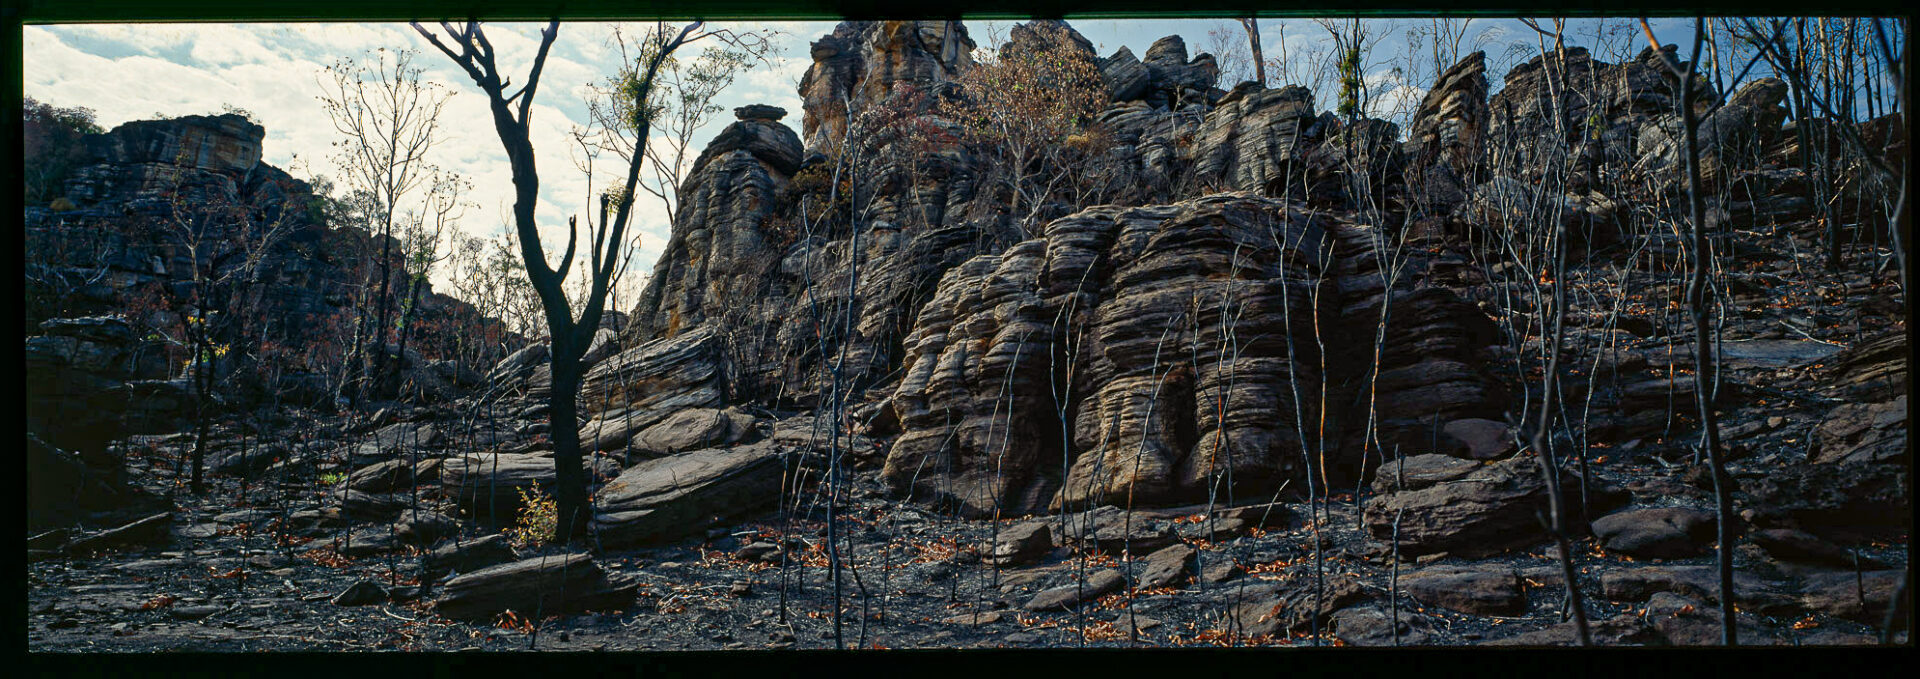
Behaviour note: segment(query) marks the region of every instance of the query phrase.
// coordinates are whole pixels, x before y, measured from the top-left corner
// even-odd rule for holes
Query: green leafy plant
[[[531,490],[523,488],[517,490],[522,503],[516,525],[507,530],[507,534],[516,547],[524,548],[546,544],[554,537],[557,526],[558,510],[556,500],[535,484]]]
[[[320,485],[329,486],[339,484],[346,480],[347,476],[344,472],[331,472],[323,473],[319,478]]]

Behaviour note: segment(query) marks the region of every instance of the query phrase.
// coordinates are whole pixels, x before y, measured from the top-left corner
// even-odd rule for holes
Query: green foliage
[[[1361,48],[1357,43],[1344,49],[1338,64],[1341,86],[1337,111],[1344,117],[1353,118],[1359,114],[1359,96],[1364,83],[1361,76]]]
[[[530,492],[524,488],[517,491],[523,505],[515,525],[507,530],[508,537],[517,547],[524,548],[547,544],[555,537],[557,526],[557,503],[550,495],[539,489],[537,481]]]
[[[340,472],[330,472],[320,475],[319,480],[320,485],[325,486],[330,486],[343,483],[347,479],[347,474]]]

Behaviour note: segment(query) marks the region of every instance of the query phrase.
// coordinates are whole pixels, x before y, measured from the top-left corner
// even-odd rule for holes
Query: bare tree
[[[204,463],[212,411],[211,394],[220,364],[251,350],[244,326],[248,313],[247,291],[257,282],[269,252],[292,230],[291,210],[256,204],[240,194],[244,188],[224,177],[187,184],[184,171],[167,193],[166,226],[190,264],[190,289],[180,342],[189,348],[187,373],[195,392],[195,432],[192,453],[191,491],[196,495],[204,492]],[[184,152],[174,163],[183,166],[192,165]]]
[[[645,154],[632,154],[621,189],[600,194],[598,224],[589,223],[589,274],[592,282],[584,307],[576,319],[563,288],[576,253],[579,231],[573,218],[569,218],[569,240],[556,268],[550,266],[540,240],[534,209],[539,197],[539,180],[530,133],[530,115],[542,72],[560,25],[556,18],[543,29],[537,52],[523,85],[509,93],[510,82],[497,65],[495,49],[477,20],[457,27],[447,21],[440,24],[442,36],[414,22],[413,28],[469,75],[487,97],[495,128],[510,161],[515,190],[514,223],[528,279],[541,300],[551,343],[552,387],[549,399],[550,432],[556,468],[557,540],[568,541],[584,535],[589,517],[577,412],[577,398],[584,369],[580,361],[602,321],[606,299],[620,264]],[[742,39],[729,30],[703,30],[704,22],[695,21],[672,33],[663,22],[646,37],[645,58],[630,89],[633,103],[650,101],[663,64],[680,47],[709,37],[734,45]],[[654,122],[644,106],[634,106],[630,122],[634,140],[648,140]]]
[[[1239,20],[1246,32],[1248,40],[1251,59],[1254,71],[1254,80],[1263,87],[1267,86],[1267,81],[1265,69],[1265,60],[1259,32],[1258,21],[1256,17],[1250,16]]]
[[[1688,213],[1692,235],[1692,270],[1687,293],[1694,331],[1695,387],[1702,429],[1702,445],[1707,451],[1717,508],[1718,540],[1719,601],[1723,619],[1723,643],[1729,646],[1738,645],[1734,598],[1732,560],[1734,533],[1730,480],[1727,476],[1717,416],[1708,382],[1714,366],[1708,321],[1710,288],[1708,278],[1711,256],[1705,221],[1697,133],[1700,121],[1692,104],[1696,88],[1695,71],[1705,34],[1704,19],[1696,18],[1692,53],[1684,67],[1671,63],[1666,64],[1680,82],[1680,95],[1677,102],[1684,128],[1685,154],[1687,173]],[[1640,22],[1655,53],[1663,53],[1651,27],[1644,18]]]
[[[405,203],[418,188],[438,191],[446,185],[431,181],[435,173],[425,160],[428,152],[438,141],[439,115],[450,93],[421,77],[422,70],[411,63],[416,52],[404,49],[390,53],[384,47],[360,60],[345,58],[326,68],[320,99],[340,138],[335,161],[347,191],[365,194],[371,201],[368,227],[379,243],[372,325],[362,322],[353,349],[362,368],[357,387],[349,396],[354,406],[368,397],[368,389],[386,373],[388,331],[395,304],[392,281],[394,227]],[[365,351],[370,340],[373,351]]]
[[[619,50],[621,67],[603,82],[590,87],[593,94],[588,102],[589,124],[573,132],[577,139],[630,162],[637,151],[645,157],[646,172],[638,186],[661,201],[665,208],[669,224],[675,220],[679,205],[678,190],[694,157],[693,137],[724,109],[713,101],[744,72],[767,62],[766,55],[773,50],[772,33],[741,34],[736,40],[705,48],[695,59],[683,59],[666,54],[643,103],[638,97],[645,67],[660,44],[644,39],[637,45],[630,45],[625,33],[617,28],[611,38]],[[635,122],[644,118],[655,138],[640,137]]]

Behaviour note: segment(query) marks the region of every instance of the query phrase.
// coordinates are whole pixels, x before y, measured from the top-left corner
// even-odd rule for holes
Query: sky
[[[102,24],[25,26],[23,33],[23,94],[57,106],[91,108],[104,129],[137,120],[244,109],[266,129],[264,160],[299,177],[336,176],[332,144],[340,138],[319,102],[326,65],[382,48],[419,50],[413,63],[424,68],[423,78],[453,91],[442,115],[442,140],[428,159],[471,180],[473,204],[457,227],[467,234],[491,237],[508,233],[513,191],[506,156],[494,132],[485,96],[462,71],[404,23],[291,23],[287,24]],[[549,253],[563,249],[568,215],[586,216],[591,193],[612,183],[615,163],[601,161],[594,179],[579,171],[569,131],[586,124],[588,85],[615,71],[621,57],[611,41],[615,24],[563,22],[538,91],[531,124],[542,189],[536,212]],[[727,109],[696,135],[692,155],[732,119],[731,108],[759,102],[788,109],[784,122],[799,131],[802,113],[797,85],[810,63],[808,43],[832,31],[832,22],[732,22],[710,27],[777,32],[768,62],[745,73],[715,101]],[[1364,62],[1374,115],[1393,119],[1418,103],[1433,78],[1432,65],[1408,66],[1426,52],[1407,33],[1429,25],[1426,19],[1378,19],[1365,22],[1375,39]],[[1244,47],[1244,34],[1229,21],[1197,20],[1069,20],[1106,56],[1124,45],[1140,57],[1161,36],[1182,35],[1192,55],[1222,46]],[[1290,54],[1288,74],[1268,74],[1273,83],[1320,84],[1317,106],[1330,109],[1331,70],[1313,62],[1313,55],[1328,53],[1328,30],[1308,19],[1262,20],[1262,43],[1270,58]],[[1481,19],[1470,24],[1460,54],[1486,48],[1494,87],[1509,67],[1535,55],[1536,34],[1516,21]],[[640,243],[631,275],[622,287],[636,292],[670,234],[665,209],[644,195],[633,223]],[[488,25],[502,70],[521,81],[538,45],[538,23]],[[1646,44],[1636,25],[1616,19],[1598,40],[1593,21],[1569,22],[1569,44],[1612,46],[1611,53],[1635,54]],[[967,22],[972,38],[985,50],[1015,22]],[[1666,19],[1653,22],[1662,42],[1679,42],[1692,36],[1689,19]],[[451,292],[444,269],[434,280],[436,290]],[[1611,50],[1597,47],[1595,55],[1606,58]],[[630,33],[646,24],[624,24]]]

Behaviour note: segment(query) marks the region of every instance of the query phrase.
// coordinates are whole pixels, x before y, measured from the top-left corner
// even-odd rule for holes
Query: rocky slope
[[[1174,37],[1100,58],[1081,38],[1061,44],[1096,67],[1111,101],[1093,118],[1095,201],[1058,194],[1032,215],[1012,214],[993,155],[954,136],[916,134],[953,128],[929,99],[952,95],[976,48],[958,22],[846,22],[814,44],[799,131],[773,106],[744,106],[695,163],[668,246],[630,320],[601,328],[581,398],[594,508],[592,541],[563,548],[524,539],[555,474],[545,428],[543,347],[537,343],[493,365],[483,389],[346,416],[288,408],[276,422],[216,426],[217,489],[151,514],[96,515],[29,541],[29,641],[37,647],[576,649],[1133,645],[1573,645],[1562,573],[1542,521],[1549,491],[1533,441],[1547,356],[1562,370],[1551,436],[1596,643],[1705,646],[1719,640],[1711,480],[1700,460],[1682,244],[1671,221],[1675,88],[1652,50],[1618,65],[1570,49],[1566,63],[1523,62],[1493,94],[1482,53],[1445,70],[1406,126],[1321,113],[1304,87],[1219,86],[1216,62]],[[1733,556],[1743,644],[1873,644],[1910,566],[1906,298],[1871,249],[1855,248],[1840,273],[1824,272],[1776,82],[1761,80],[1700,99],[1714,171],[1710,212],[1725,228],[1718,400],[1739,526]],[[101,391],[142,383],[145,356],[113,322],[59,320],[31,342],[46,356],[86,357]],[[163,494],[191,436],[119,436],[106,449],[121,473],[74,480],[91,495]],[[1565,244],[1570,307],[1559,343],[1545,343],[1552,256]],[[1057,21],[1012,30],[1013,49],[1035,49]],[[247,149],[215,143],[210,168]],[[342,609],[383,610],[336,625]],[[74,454],[34,449],[73,470]]]

